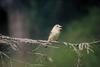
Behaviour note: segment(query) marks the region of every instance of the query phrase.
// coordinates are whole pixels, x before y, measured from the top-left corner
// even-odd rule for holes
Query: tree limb
[[[44,45],[47,44],[51,44],[46,40],[35,40],[24,38],[15,38],[2,35],[0,37],[0,43],[8,43],[5,41],[12,41],[20,43],[29,44],[40,44]]]
[[[25,45],[30,45],[28,44],[37,45],[35,44],[45,46],[49,46],[49,44],[56,43],[60,43],[56,41],[49,42],[46,40],[36,40],[25,38],[15,38],[2,35],[0,35],[0,43],[3,43],[11,46],[12,48],[12,49],[16,50],[17,46],[16,45],[24,44]]]

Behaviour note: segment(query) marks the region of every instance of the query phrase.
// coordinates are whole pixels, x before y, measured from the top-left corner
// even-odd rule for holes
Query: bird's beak
[[[62,30],[62,26],[59,26],[60,30]]]
[[[62,28],[62,26],[58,26],[61,28]]]

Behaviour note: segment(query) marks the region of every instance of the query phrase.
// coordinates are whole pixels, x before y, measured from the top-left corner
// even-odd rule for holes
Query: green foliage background
[[[100,16],[100,9],[96,7],[92,7],[87,9],[88,10],[88,14],[77,19],[74,19],[69,21],[65,21],[65,23],[59,23],[63,25],[63,30],[61,34],[61,36],[59,40],[60,41],[64,41],[74,43],[90,42],[92,42],[100,39],[98,38],[100,37],[99,35],[100,31],[99,33],[100,18],[99,20]],[[77,53],[76,55],[74,51],[73,50],[73,49],[67,47],[61,44],[63,46],[59,49],[54,49],[52,48],[47,50],[48,56],[52,57],[52,58],[54,62],[46,61],[45,60],[43,61],[45,66],[42,67],[75,67],[75,66],[77,59]],[[99,61],[100,58],[98,57],[100,56],[99,49],[100,45],[99,47],[99,43],[95,44],[93,44],[93,50],[96,52],[88,54],[84,53],[83,54],[82,58],[81,59],[81,67],[96,67],[100,66]],[[41,27],[42,25],[46,27],[47,27],[48,24],[50,27],[49,23],[47,24],[42,24]],[[44,27],[43,28],[42,30],[44,30]],[[44,35],[43,38],[45,37]],[[43,31],[42,33],[44,33]],[[48,32],[48,29],[47,30]]]

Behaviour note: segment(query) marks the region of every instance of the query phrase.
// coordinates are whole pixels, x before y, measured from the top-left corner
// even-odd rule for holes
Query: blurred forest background
[[[0,0],[0,34],[6,35],[8,36],[24,38],[29,38],[39,40],[47,40],[50,31],[55,24],[59,24],[63,26],[63,28],[59,41],[64,41],[73,43],[88,42],[92,42],[96,40],[100,40],[100,1],[98,0]],[[34,67],[40,67],[42,66],[35,65],[34,64],[41,63],[45,65],[43,67],[75,67],[76,57],[75,53],[70,49],[69,48],[65,48],[63,44],[61,47],[63,48],[58,49],[50,48],[46,48],[46,49],[42,47],[37,50],[37,52],[39,52],[44,53],[53,58],[52,62],[48,62],[48,61],[43,59],[43,56],[42,58],[34,55],[35,54],[30,55],[26,54],[27,51],[36,47],[37,46],[31,46],[33,47],[27,46],[29,47],[23,47],[22,45],[22,50],[21,50],[16,53],[16,51],[13,51],[9,49],[5,49],[8,47],[2,46],[0,44],[0,51],[7,52],[10,57],[11,55],[13,59],[14,58],[19,59],[25,62],[29,62],[29,63],[33,64],[33,66]],[[82,57],[81,67],[99,67],[100,65],[100,47],[99,43],[95,45],[94,48],[95,53],[90,53],[89,55],[85,54],[84,55],[83,59]],[[9,60],[7,60],[4,56],[3,59],[1,57],[0,62],[0,67],[11,67]],[[12,63],[12,67],[25,67],[25,64],[20,62],[17,62],[13,61]],[[26,67],[32,67],[27,64]]]

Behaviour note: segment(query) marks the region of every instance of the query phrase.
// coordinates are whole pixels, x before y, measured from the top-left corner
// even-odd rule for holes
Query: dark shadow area
[[[1,6],[0,8],[0,34],[6,34],[4,35],[8,34],[8,24],[7,13]]]

